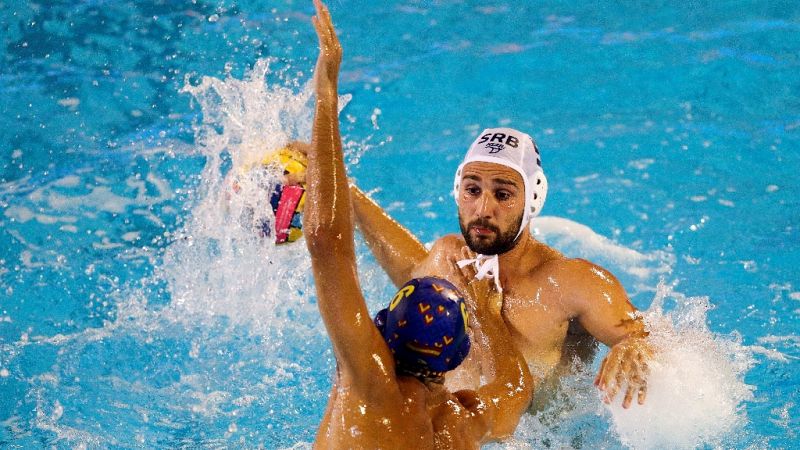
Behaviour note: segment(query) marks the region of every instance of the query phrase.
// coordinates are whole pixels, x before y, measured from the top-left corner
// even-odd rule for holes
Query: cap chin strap
[[[499,277],[499,254],[491,255],[476,254],[475,259],[465,259],[457,261],[458,268],[462,268],[473,263],[477,272],[475,278],[478,280],[482,280],[487,277],[493,277],[495,285],[499,294],[503,292]],[[514,240],[514,247],[518,244],[517,242],[525,229],[529,226],[530,222],[524,219]]]
[[[491,277],[494,279],[494,283],[499,293],[503,292],[499,277],[499,259],[498,255],[489,255],[477,254],[474,259],[464,259],[457,262],[458,267],[462,268],[473,263],[477,272],[475,278],[478,280],[483,280],[484,278]]]

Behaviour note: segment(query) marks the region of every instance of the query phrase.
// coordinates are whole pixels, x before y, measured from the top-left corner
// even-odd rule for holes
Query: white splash
[[[618,401],[609,407],[613,423],[622,442],[632,448],[641,449],[665,448],[688,449],[706,445],[720,446],[748,421],[743,403],[753,399],[753,387],[744,383],[743,378],[746,372],[754,363],[752,350],[742,345],[738,336],[721,336],[711,333],[706,324],[706,313],[710,306],[707,299],[702,297],[685,297],[661,283],[651,308],[644,313],[652,341],[657,349],[657,356],[650,366],[647,398],[644,405],[633,405],[627,410],[623,409]],[[664,313],[664,303],[668,297],[679,305],[670,313]]]
[[[706,297],[685,297],[662,282],[656,286],[653,278],[671,273],[675,260],[674,254],[661,251],[642,253],[615,243],[584,225],[559,217],[539,217],[532,222],[531,229],[535,236],[573,257],[583,257],[607,266],[612,272],[632,274],[646,291],[655,291],[655,296],[649,309],[642,313],[654,344],[658,350],[656,359],[652,362],[646,402],[623,410],[620,397],[611,405],[605,405],[591,382],[604,354],[597,355],[593,368],[578,364],[573,375],[563,378],[552,400],[540,412],[523,417],[514,439],[506,448],[571,447],[604,448],[622,445],[637,449],[670,448],[694,448],[708,445],[723,446],[741,438],[741,428],[748,421],[744,403],[753,399],[752,387],[743,382],[744,375],[754,363],[754,355],[760,349],[742,346],[739,336],[723,336],[712,333],[707,324],[707,312],[711,307]]]
[[[274,220],[269,195],[280,174],[260,171],[248,172],[247,168],[270,152],[296,140],[309,141],[313,112],[311,85],[300,88],[294,80],[288,86],[266,83],[270,60],[258,61],[243,79],[203,77],[198,85],[187,83],[181,91],[191,94],[202,110],[202,119],[195,127],[197,148],[206,158],[196,201],[180,234],[166,250],[157,274],[167,282],[172,301],[171,306],[177,321],[188,313],[193,317],[225,316],[234,321],[253,325],[254,330],[273,328],[281,323],[281,316],[290,308],[313,311],[308,305],[308,294],[312,289],[310,277],[310,260],[301,241],[293,245],[275,246],[270,238],[259,232],[262,227],[272,227]],[[232,179],[235,175],[239,188],[238,193],[232,190]],[[230,159],[230,170],[226,170],[226,158]]]

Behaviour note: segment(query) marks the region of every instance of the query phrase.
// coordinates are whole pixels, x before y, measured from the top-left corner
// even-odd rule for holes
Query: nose
[[[493,197],[486,192],[483,192],[477,200],[476,203],[475,216],[482,218],[491,218],[494,207]]]

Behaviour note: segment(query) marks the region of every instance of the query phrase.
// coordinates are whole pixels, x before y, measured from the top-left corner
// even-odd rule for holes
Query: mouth
[[[470,229],[476,236],[481,237],[486,237],[491,235],[494,234],[494,230],[493,230],[489,228],[478,226],[471,226]]]
[[[486,221],[481,221],[477,220],[468,225],[469,232],[476,238],[489,238],[493,236],[499,235],[499,230],[497,227]]]

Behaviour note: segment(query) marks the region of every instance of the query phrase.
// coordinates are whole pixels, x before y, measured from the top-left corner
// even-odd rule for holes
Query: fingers
[[[606,403],[611,403],[621,389],[623,384],[623,375],[618,367],[612,367],[613,371],[613,376],[609,378],[611,379],[606,390]]]
[[[622,360],[621,356],[613,348],[604,359],[597,377],[596,382],[597,388],[605,393],[603,400],[606,404],[611,403],[620,388],[621,380],[621,376],[620,367]]]
[[[647,356],[632,348],[614,347],[602,362],[594,382],[598,389],[604,392],[603,401],[608,404],[612,402],[616,396],[624,390],[622,402],[623,408],[629,408],[635,397],[638,404],[644,404],[647,394],[647,380],[649,372],[647,361]]]
[[[629,385],[624,397],[622,405],[624,409],[628,409],[630,407],[633,397],[634,393],[634,389]]]
[[[605,368],[607,359],[605,357],[602,362],[597,375],[594,381],[594,385],[598,387],[602,390],[605,388],[604,384],[605,380],[604,373]]]
[[[647,387],[647,383],[645,378],[643,378],[639,368],[634,371],[633,375],[628,378],[628,387],[623,402],[623,408],[629,408],[632,403],[634,395],[637,397],[637,402],[639,405],[643,405],[646,399]]]
[[[319,38],[321,48],[328,50],[332,48],[337,49],[339,48],[339,44],[328,8],[319,0],[313,0],[317,15],[311,18]]]

